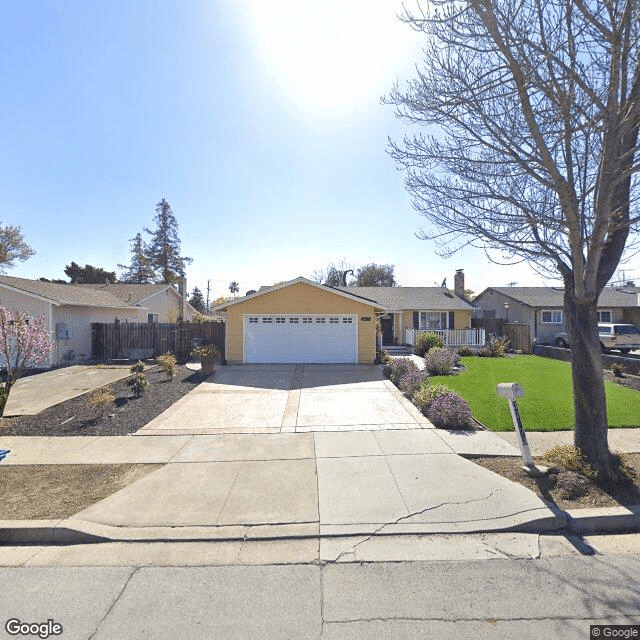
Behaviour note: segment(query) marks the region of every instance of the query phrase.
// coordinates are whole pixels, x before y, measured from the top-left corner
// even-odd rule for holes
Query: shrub
[[[459,365],[460,361],[460,356],[454,352],[444,348],[434,347],[424,356],[425,368],[428,374],[436,376],[439,375],[449,375],[453,374],[453,368]]]
[[[465,346],[459,346],[456,351],[457,351],[458,355],[462,357],[467,357],[472,356],[474,355],[474,351],[469,347]]]
[[[141,397],[148,384],[145,375],[142,373],[137,373],[132,376],[126,381],[127,385],[131,387],[136,397]]]
[[[383,369],[383,373],[390,379],[392,383],[398,386],[400,378],[407,373],[414,370],[417,371],[418,369],[417,365],[409,358],[393,358]]]
[[[414,350],[416,355],[422,357],[434,347],[444,347],[443,342],[437,334],[430,332],[418,334]]]
[[[158,357],[157,360],[160,365],[161,369],[171,378],[175,375],[177,363],[177,361],[174,355],[168,352]]]
[[[416,368],[410,370],[399,378],[398,387],[407,398],[411,399],[421,386],[428,383],[430,378],[427,373]]]
[[[611,370],[614,375],[619,378],[623,378],[624,376],[625,371],[625,367],[623,364],[619,363],[613,363],[611,366]]]
[[[479,355],[485,357],[504,357],[508,346],[510,342],[509,338],[505,336],[498,337],[491,333],[485,345],[478,354]]]
[[[392,359],[388,352],[388,351],[378,348],[376,350],[376,362],[378,363],[385,364],[390,363]]]
[[[593,480],[597,480],[597,471],[587,463],[581,451],[570,445],[559,445],[547,451],[542,457],[545,462],[551,465],[562,468],[568,471],[573,471]]]
[[[426,412],[426,416],[432,423],[435,427],[443,429],[465,429],[472,426],[472,412],[466,400],[454,392],[449,392],[434,399]]]
[[[194,348],[191,353],[192,356],[200,360],[207,358],[212,358],[215,360],[219,360],[222,356],[220,348],[215,345],[201,345]]]
[[[88,401],[91,406],[100,407],[98,408],[103,409],[109,404],[115,400],[115,395],[112,388],[110,386],[98,388],[90,394]]]
[[[428,409],[434,400],[439,397],[453,392],[450,388],[442,384],[429,384],[419,387],[412,397],[412,401],[425,416]]]
[[[138,360],[137,362],[130,367],[130,372],[133,373],[142,373],[144,370],[145,365],[142,361]]]

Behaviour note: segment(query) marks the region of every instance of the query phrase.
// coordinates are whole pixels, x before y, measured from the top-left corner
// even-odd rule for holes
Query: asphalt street
[[[392,640],[404,638],[472,639],[587,639],[591,623],[640,624],[640,557],[637,553],[584,555],[576,549],[562,554],[542,553],[539,557],[462,560],[443,559],[434,561],[314,563],[229,566],[72,566],[7,567],[0,569],[2,624],[1,637],[17,637],[6,632],[7,620],[61,625],[63,640],[127,640],[134,639],[245,640],[316,639]],[[179,551],[173,561],[179,562]]]

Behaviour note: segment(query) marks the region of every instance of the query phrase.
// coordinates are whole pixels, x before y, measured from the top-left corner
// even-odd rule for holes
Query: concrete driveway
[[[285,433],[317,431],[341,431],[407,429],[431,427],[431,423],[387,380],[382,377],[381,367],[374,365],[342,365],[276,364],[270,365],[241,365],[221,367],[208,379],[139,431],[138,435],[206,434],[229,433]]]

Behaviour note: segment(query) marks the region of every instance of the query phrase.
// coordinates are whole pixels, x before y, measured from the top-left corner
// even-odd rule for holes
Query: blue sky
[[[187,272],[189,287],[212,285],[211,298],[227,294],[230,280],[239,281],[241,291],[311,273],[330,262],[345,259],[357,266],[371,261],[394,264],[399,284],[431,286],[464,267],[468,286],[476,291],[514,281],[521,285],[542,284],[543,280],[527,266],[503,267],[489,264],[481,251],[467,250],[445,261],[437,256],[433,244],[414,237],[423,220],[412,209],[399,172],[386,152],[388,136],[399,138],[405,129],[379,100],[396,79],[409,78],[420,59],[420,36],[395,18],[402,5],[394,0],[363,0],[311,2],[300,0],[82,0],[22,0],[0,7],[0,65],[3,89],[0,95],[0,221],[19,225],[38,255],[10,271],[10,276],[64,278],[63,267],[72,261],[113,270],[129,261],[129,240],[153,221],[155,203],[166,196],[179,222],[183,254],[194,258]]]

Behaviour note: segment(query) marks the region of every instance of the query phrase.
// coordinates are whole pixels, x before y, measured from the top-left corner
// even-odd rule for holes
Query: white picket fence
[[[417,336],[421,333],[433,333],[439,336],[445,345],[456,347],[460,346],[477,347],[481,347],[485,345],[485,329],[466,329],[426,330],[406,329],[406,343],[414,347]]]

